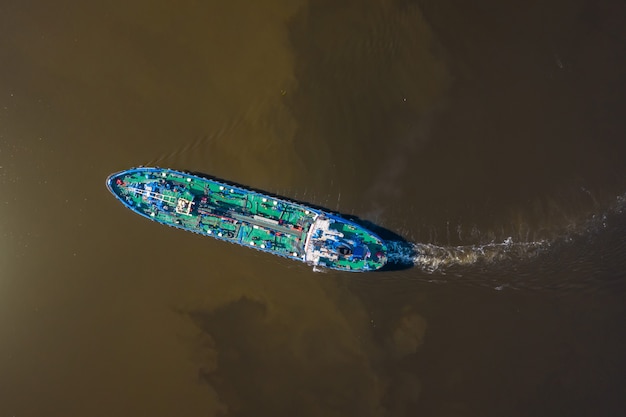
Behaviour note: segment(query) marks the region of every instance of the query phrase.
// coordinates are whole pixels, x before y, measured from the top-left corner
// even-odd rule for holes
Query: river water
[[[0,417],[59,416],[617,416],[626,408],[626,255],[626,118],[626,39],[624,3],[616,0],[583,1],[317,0],[126,2],[115,0],[97,6],[71,0],[51,1],[3,1],[0,13]],[[107,174],[139,165],[156,165],[205,173],[353,215],[387,230],[394,248],[394,268],[385,272],[358,274],[313,271],[310,267],[150,223],[121,206],[103,186]]]

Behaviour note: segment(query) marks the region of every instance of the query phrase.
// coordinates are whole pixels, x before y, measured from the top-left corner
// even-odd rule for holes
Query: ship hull
[[[156,222],[188,231],[321,267],[356,272],[376,270],[385,265],[387,248],[383,241],[377,235],[355,223],[335,214],[218,180],[171,169],[140,167],[113,174],[107,178],[106,185],[115,197],[134,212]]]

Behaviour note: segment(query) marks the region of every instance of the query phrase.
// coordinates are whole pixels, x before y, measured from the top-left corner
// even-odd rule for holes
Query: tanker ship
[[[107,178],[106,185],[110,192],[129,209],[142,216],[161,224],[181,229],[324,268],[346,271],[360,272],[377,270],[384,266],[387,260],[387,247],[382,239],[362,226],[335,213],[253,190],[210,177],[187,172],[155,167],[139,167],[113,174]]]

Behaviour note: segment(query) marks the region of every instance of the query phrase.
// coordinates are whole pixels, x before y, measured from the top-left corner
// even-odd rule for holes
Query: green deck
[[[325,244],[328,239],[309,237],[308,233],[318,218],[333,217],[328,226],[329,236],[340,234],[345,241],[356,242],[378,254],[387,252],[384,245],[377,236],[353,223],[313,208],[213,180],[177,171],[152,168],[139,168],[112,175],[106,183],[115,196],[135,212],[160,223],[239,244],[283,256],[309,262],[306,245],[308,236],[312,246],[319,241]],[[380,268],[385,260],[384,255],[360,259],[342,256],[327,256],[317,254],[315,264],[331,268],[347,270],[367,270]]]

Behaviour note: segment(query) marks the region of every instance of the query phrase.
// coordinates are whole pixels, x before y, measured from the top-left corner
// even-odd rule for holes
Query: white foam
[[[431,244],[391,241],[386,242],[389,249],[388,255],[390,263],[413,265],[431,273],[436,271],[443,272],[446,268],[454,265],[463,266],[472,265],[480,262],[487,264],[508,260],[530,258],[535,256],[550,245],[548,241],[527,242],[514,242],[510,236],[502,242],[479,245],[455,246],[439,246]]]

